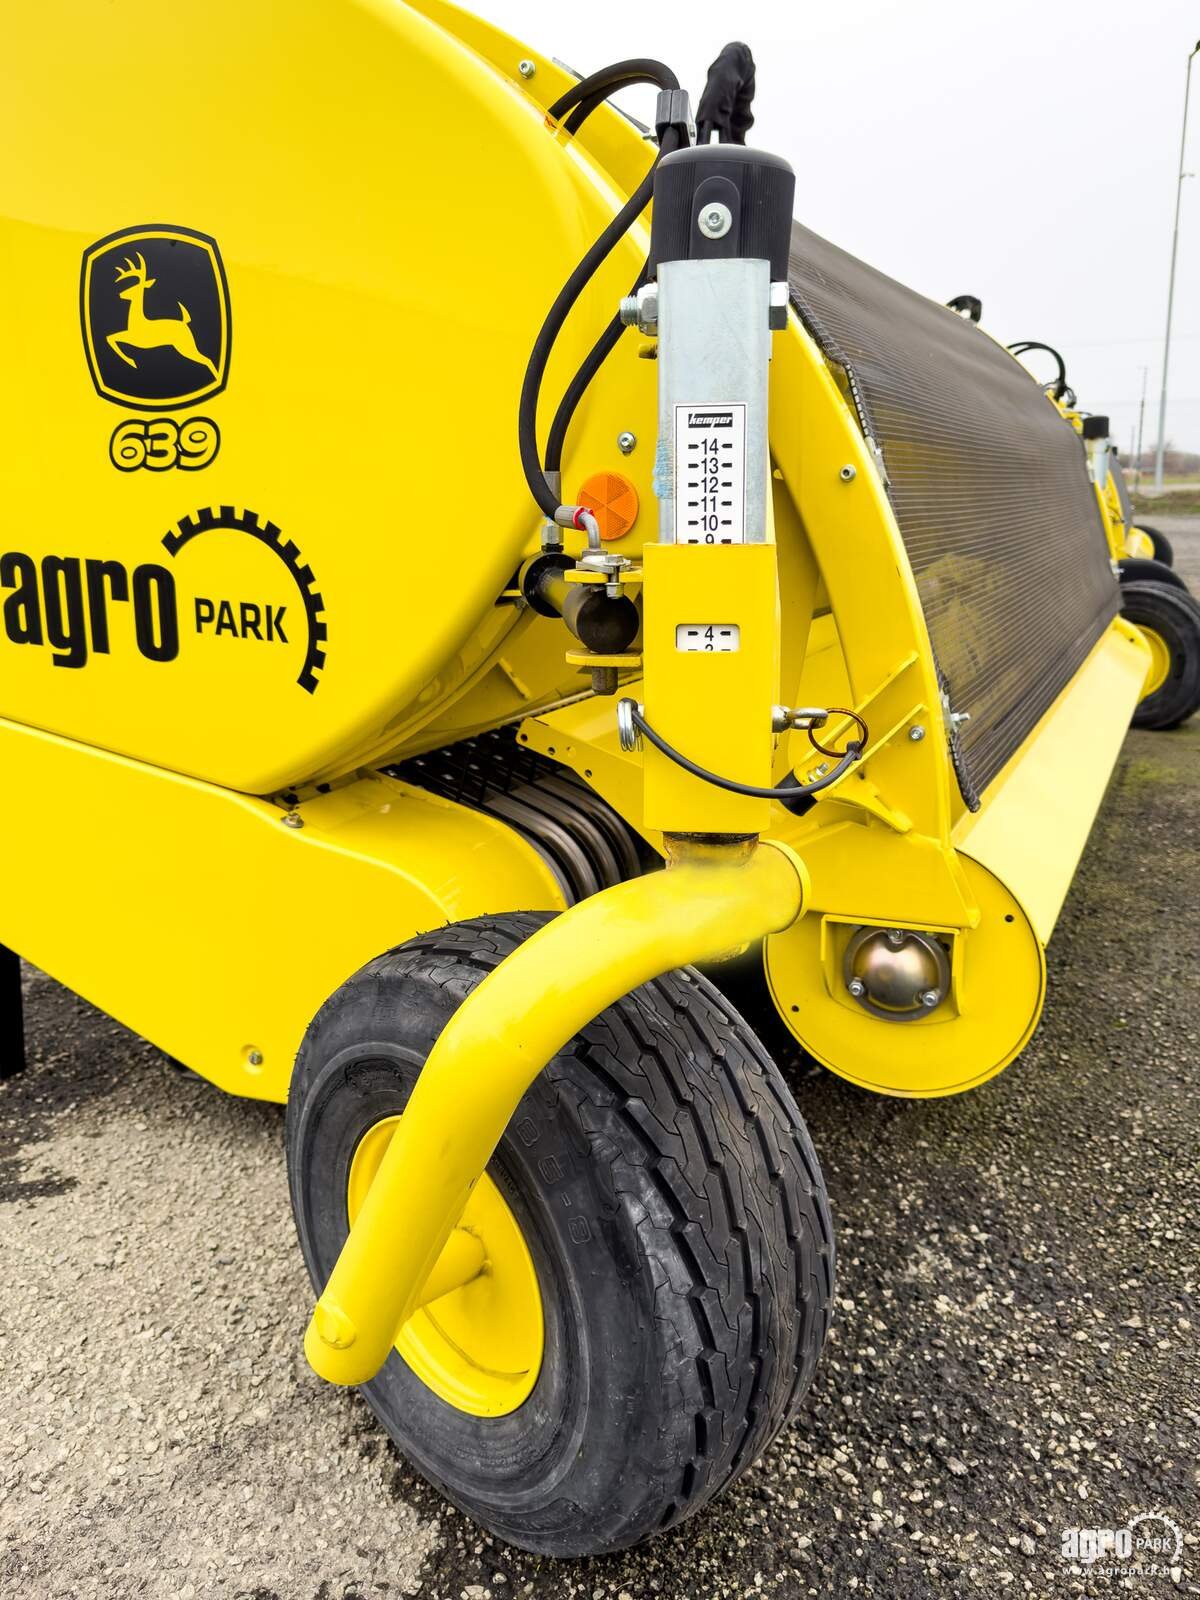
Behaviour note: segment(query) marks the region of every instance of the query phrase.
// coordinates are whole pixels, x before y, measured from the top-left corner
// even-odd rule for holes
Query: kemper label
[[[675,494],[675,541],[686,544],[729,544],[745,542],[745,500],[746,406],[743,402],[703,407],[676,404],[674,436]]]

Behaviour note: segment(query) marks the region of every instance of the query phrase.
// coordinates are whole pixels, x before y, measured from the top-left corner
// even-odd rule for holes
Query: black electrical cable
[[[692,775],[727,791],[749,797],[771,799],[787,802],[815,794],[835,783],[863,754],[864,740],[850,740],[836,765],[824,776],[808,784],[794,782],[777,787],[762,787],[743,784],[714,773],[696,763],[676,749],[651,727],[634,701],[626,700],[621,703],[630,707],[630,721],[660,752]]]
[[[653,163],[642,182],[584,256],[558,294],[545,319],[532,350],[522,384],[518,417],[518,440],[521,463],[531,494],[545,515],[552,519],[561,503],[546,480],[536,441],[536,414],[542,380],[555,340],[580,293],[620,240],[645,209],[652,196],[655,171],[659,160],[678,144],[678,131],[667,127]],[[606,342],[610,329],[606,329],[576,376],[588,369],[588,381],[613,346]],[[565,417],[562,434],[583,390],[573,381],[568,392],[575,397]],[[591,368],[593,356],[599,357]]]

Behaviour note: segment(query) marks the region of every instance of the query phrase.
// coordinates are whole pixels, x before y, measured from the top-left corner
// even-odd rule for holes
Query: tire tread
[[[655,1292],[655,1318],[664,1332],[663,1392],[683,1409],[676,1422],[690,1446],[672,1462],[668,1482],[648,1474],[640,1500],[643,1531],[669,1528],[691,1515],[750,1466],[792,1416],[809,1383],[829,1325],[835,1261],[832,1221],[815,1152],[789,1089],[755,1034],[706,978],[688,968],[654,980],[618,1001],[575,1037],[542,1074],[554,1095],[571,1097],[592,1156],[615,1186],[630,1169],[640,1166],[655,1198],[657,1216],[644,1215],[636,1225],[636,1246],[662,1273]],[[445,926],[380,956],[353,979],[422,979],[441,986],[456,1003],[548,918],[542,913],[514,913]],[[319,1012],[314,1029],[338,1002],[347,985]],[[298,1093],[303,1094],[304,1049],[297,1063]]]

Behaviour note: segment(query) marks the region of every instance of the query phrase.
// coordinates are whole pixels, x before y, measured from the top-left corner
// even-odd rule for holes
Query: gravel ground
[[[798,1091],[830,1183],[841,1250],[837,1316],[825,1359],[799,1420],[731,1494],[679,1531],[624,1557],[549,1564],[495,1545],[414,1477],[354,1396],[322,1387],[304,1365],[299,1342],[310,1299],[288,1211],[279,1108],[228,1100],[40,974],[27,972],[31,1070],[0,1090],[0,1593],[33,1597],[306,1600],[513,1596],[631,1600],[777,1595],[955,1596],[1200,1593],[1198,1250],[1200,1112],[1196,796],[1200,765],[1200,718],[1173,735],[1131,734],[1050,951],[1051,992],[1043,1027],[1020,1061],[987,1087],[951,1101],[910,1103],[872,1098],[819,1071],[798,1071]],[[1173,1516],[1188,1540],[1176,1570],[1137,1580],[1074,1567],[1059,1555],[1064,1527],[1117,1527],[1154,1510]],[[1200,518],[1164,520],[1185,574],[1200,591]]]

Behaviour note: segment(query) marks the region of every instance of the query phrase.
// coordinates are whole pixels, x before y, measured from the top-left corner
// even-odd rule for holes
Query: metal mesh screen
[[[976,325],[890,279],[795,223],[788,271],[792,303],[825,355],[844,370],[862,427],[883,453],[892,504],[914,573],[937,661],[952,709],[970,714],[953,741],[960,787],[971,807],[1073,676],[1118,609],[1118,591],[1080,439],[1021,366]]]

